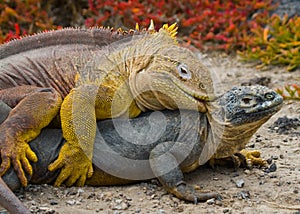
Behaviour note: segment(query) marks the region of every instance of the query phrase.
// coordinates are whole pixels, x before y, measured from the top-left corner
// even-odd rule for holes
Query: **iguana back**
[[[40,87],[52,87],[64,97],[66,96],[75,83],[75,76],[79,69],[88,61],[98,52],[103,48],[108,46],[115,42],[120,41],[120,43],[130,40],[134,35],[142,33],[135,31],[125,32],[120,30],[114,31],[104,28],[93,28],[87,29],[65,28],[65,29],[41,33],[31,36],[25,37],[19,40],[15,40],[0,46],[0,90],[3,89],[23,85],[32,85]]]

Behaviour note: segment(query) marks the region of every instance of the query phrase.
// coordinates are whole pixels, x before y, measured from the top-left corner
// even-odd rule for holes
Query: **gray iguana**
[[[184,182],[183,173],[192,171],[209,160],[230,157],[244,149],[250,138],[257,130],[264,123],[281,108],[283,100],[281,96],[269,88],[262,86],[242,86],[233,88],[222,95],[215,100],[207,103],[209,109],[206,113],[184,110],[176,111],[148,112],[130,120],[122,119],[105,120],[98,123],[100,138],[96,138],[94,151],[93,162],[95,171],[92,177],[86,180],[86,184],[95,186],[124,184],[157,177],[166,190],[179,198],[190,201],[203,200],[218,196],[217,193],[200,191],[195,187]],[[33,164],[33,175],[28,177],[30,183],[38,184],[45,183],[53,183],[60,171],[48,171],[47,167],[58,155],[65,142],[60,129],[44,129],[37,138],[30,143],[31,148],[36,152],[39,161]],[[14,171],[11,169],[2,177],[13,190],[21,186]],[[259,157],[253,157],[254,161],[264,163]],[[3,108],[2,115],[7,115],[7,108]]]
[[[0,46],[0,99],[14,109],[0,127],[0,150],[2,162],[0,169],[0,175],[4,175],[11,165],[16,171],[23,186],[27,185],[26,174],[32,175],[31,162],[39,161],[27,142],[37,137],[42,129],[59,116],[62,126],[63,136],[66,140],[56,160],[47,167],[51,171],[62,169],[55,183],[56,187],[65,182],[69,186],[75,183],[81,187],[87,178],[93,175],[92,159],[96,129],[96,120],[120,117],[136,117],[143,111],[169,109],[195,109],[201,112],[207,112],[205,102],[212,99],[213,93],[212,80],[209,72],[194,53],[186,48],[179,46],[176,40],[177,26],[174,24],[170,26],[165,25],[157,32],[152,28],[146,31],[131,31],[127,32],[101,28],[83,29],[66,29],[45,32],[10,42]]]

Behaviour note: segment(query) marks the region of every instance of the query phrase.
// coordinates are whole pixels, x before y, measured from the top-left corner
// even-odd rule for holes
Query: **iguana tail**
[[[7,186],[0,176],[0,198],[1,206],[8,210],[9,213],[20,214],[29,214],[31,213],[22,203]]]

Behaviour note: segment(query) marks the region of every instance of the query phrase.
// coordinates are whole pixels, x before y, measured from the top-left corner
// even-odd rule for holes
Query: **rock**
[[[59,203],[56,201],[50,201],[50,205],[57,205]]]
[[[224,210],[223,208],[223,213],[228,213],[229,211],[228,207],[227,209],[226,207]]]
[[[239,192],[237,196],[242,199],[249,199],[250,198],[250,194],[249,191],[241,191],[240,194]]]
[[[84,194],[84,190],[80,188],[77,190],[77,196],[80,196],[83,192]]]
[[[66,201],[66,204],[71,205],[75,205],[76,204],[76,200],[72,199],[74,200],[70,200]]]
[[[243,179],[239,179],[235,181],[235,183],[238,188],[242,188],[243,187],[245,183]]]
[[[165,211],[163,209],[159,209],[158,214],[165,214]]]
[[[277,8],[271,13],[275,13],[282,17],[286,14],[289,16],[287,17],[292,17],[296,15],[300,16],[300,8],[299,1],[297,0],[274,0],[274,4],[275,3],[279,2],[280,3]]]
[[[49,213],[53,213],[56,212],[52,209],[48,207],[39,207],[39,210],[43,212],[47,213],[51,214]]]
[[[140,213],[141,212],[141,208],[136,208],[135,213]]]
[[[272,156],[270,157],[274,160],[278,160],[278,156]]]
[[[112,209],[115,210],[125,210],[129,207],[128,206],[125,202],[123,202],[119,204],[114,206]]]
[[[266,173],[275,172],[277,169],[276,163],[273,163],[269,166],[270,167],[265,170]]]
[[[236,187],[241,188],[243,187],[245,182],[244,181],[243,179],[239,179],[235,180],[236,179],[231,179],[231,183],[232,182],[236,184]]]
[[[269,158],[266,160],[268,164],[271,164],[273,160],[272,158]]]
[[[215,204],[215,199],[213,197],[212,199],[209,199],[205,202],[210,205]]]

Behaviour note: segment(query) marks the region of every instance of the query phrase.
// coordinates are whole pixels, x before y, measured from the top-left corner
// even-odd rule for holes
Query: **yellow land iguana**
[[[164,25],[157,33],[152,26],[148,31],[132,31],[126,32],[119,30],[114,32],[110,29],[93,28],[89,29],[65,29],[46,32],[16,40],[0,46],[0,99],[13,108],[8,117],[0,126],[0,146],[2,162],[0,168],[0,175],[5,174],[12,164],[23,186],[27,185],[26,173],[32,175],[32,167],[29,161],[36,162],[38,158],[27,143],[38,136],[42,128],[46,127],[53,119],[60,115],[63,135],[67,142],[63,146],[57,159],[47,167],[51,171],[62,169],[55,183],[56,187],[64,183],[69,186],[75,183],[81,187],[87,178],[92,176],[93,172],[92,162],[93,146],[96,130],[96,120],[127,116],[131,118],[138,116],[142,111],[183,108],[188,109],[196,109],[201,112],[206,112],[205,102],[213,95],[212,82],[209,71],[204,67],[195,54],[185,48],[179,46],[176,40],[177,26],[174,24],[170,26]]]

